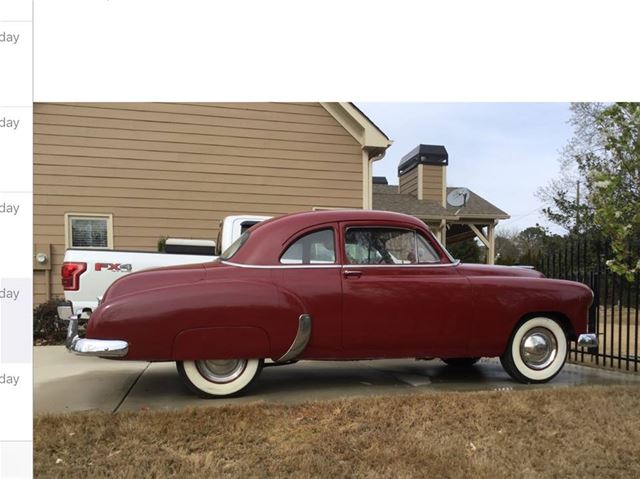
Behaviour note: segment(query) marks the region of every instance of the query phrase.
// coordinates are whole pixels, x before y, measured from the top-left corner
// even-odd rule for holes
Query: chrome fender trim
[[[109,358],[117,358],[126,356],[128,352],[128,342],[119,340],[104,340],[80,338],[78,334],[78,318],[69,318],[69,322],[66,341],[66,347],[68,351],[83,356],[91,356]]]
[[[590,333],[585,334],[580,334],[577,341],[577,346],[582,347],[593,348],[598,347],[598,338],[596,334]]]
[[[306,347],[310,339],[311,333],[311,316],[308,314],[301,314],[298,319],[298,329],[295,337],[291,345],[285,354],[274,362],[278,363],[291,361],[300,355]]]

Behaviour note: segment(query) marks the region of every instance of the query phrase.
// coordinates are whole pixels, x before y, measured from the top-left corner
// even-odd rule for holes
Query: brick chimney
[[[420,144],[409,153],[403,157],[398,167],[399,187],[399,192],[413,194],[419,199],[428,199],[436,201],[446,208],[446,168],[448,164],[448,153],[443,145],[426,145]]]

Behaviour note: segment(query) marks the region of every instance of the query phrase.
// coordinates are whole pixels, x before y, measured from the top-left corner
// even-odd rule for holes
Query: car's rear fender
[[[296,336],[300,314],[305,312],[301,302],[291,293],[280,290],[268,281],[216,280],[199,282],[194,284],[162,287],[117,298],[97,309],[92,316],[88,326],[87,337],[98,339],[120,339],[129,342],[128,359],[161,360],[190,359],[213,359],[227,357],[279,358],[287,351]]]
[[[269,337],[266,331],[258,327],[250,326],[243,326],[235,327],[227,326],[225,327],[215,327],[195,328],[181,331],[176,336],[173,344],[172,355],[175,360],[219,359],[230,358],[263,358],[271,356],[271,349]]]

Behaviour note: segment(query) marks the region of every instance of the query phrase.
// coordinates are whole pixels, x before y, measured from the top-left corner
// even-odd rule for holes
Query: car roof
[[[399,221],[420,224],[424,224],[419,220],[412,216],[400,213],[376,210],[367,210],[349,209],[347,210],[325,210],[298,212],[272,218],[260,224],[260,227],[276,221],[282,226],[294,224],[303,228],[317,224],[329,222],[356,221],[360,220],[391,221]]]
[[[391,226],[400,224],[426,230],[427,228],[424,222],[412,216],[399,213],[374,210],[327,210],[295,213],[269,219],[250,228],[246,242],[230,260],[231,262],[252,265],[272,265],[279,264],[279,258],[284,246],[292,237],[307,231],[340,222],[350,222],[363,221],[370,222],[375,226],[387,224]]]

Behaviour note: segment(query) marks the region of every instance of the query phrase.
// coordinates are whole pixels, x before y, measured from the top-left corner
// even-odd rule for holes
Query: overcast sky
[[[570,115],[569,104],[563,103],[356,103],[394,142],[383,160],[374,163],[374,175],[387,177],[390,184],[398,184],[397,167],[401,158],[419,143],[445,145],[449,155],[447,178],[448,186],[467,187],[509,214],[512,218],[500,223],[501,227],[520,230],[538,223],[551,227],[554,232],[562,233],[562,229],[547,222],[540,211],[543,205],[535,195],[536,190],[550,181],[559,171],[558,154],[571,136],[573,130],[567,123]]]

